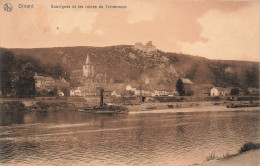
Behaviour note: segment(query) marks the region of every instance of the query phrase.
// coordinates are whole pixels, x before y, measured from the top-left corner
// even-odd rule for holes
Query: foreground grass
[[[216,160],[218,160],[230,158],[236,156],[237,156],[242,153],[252,150],[260,149],[260,143],[248,142],[247,142],[243,144],[240,148],[236,154],[228,154],[224,155],[221,157],[217,156],[215,153],[215,152],[210,153],[209,156],[207,156],[205,161]]]

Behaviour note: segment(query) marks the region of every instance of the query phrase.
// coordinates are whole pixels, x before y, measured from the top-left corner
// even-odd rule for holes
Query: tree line
[[[6,97],[9,95],[16,97],[32,97],[36,94],[35,81],[36,81],[34,77],[36,73],[40,75],[53,77],[54,78],[64,78],[67,80],[69,79],[69,75],[63,67],[58,63],[54,65],[49,63],[44,65],[39,59],[26,55],[15,55],[12,51],[4,49],[0,49],[0,89],[2,97]]]

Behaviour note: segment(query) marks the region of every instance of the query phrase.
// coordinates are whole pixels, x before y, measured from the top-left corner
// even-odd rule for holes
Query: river
[[[244,143],[249,141],[260,142],[260,135],[259,131],[260,121],[260,112],[255,107],[255,111],[237,111],[225,112],[221,111],[173,113],[132,113],[116,115],[97,115],[80,112],[44,112],[22,113],[2,113],[0,117],[0,165],[183,165],[183,166],[203,163],[210,156],[216,156],[221,157],[227,154],[235,154]]]

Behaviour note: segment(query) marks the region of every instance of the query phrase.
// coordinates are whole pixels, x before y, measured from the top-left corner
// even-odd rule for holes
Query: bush
[[[49,105],[43,102],[37,102],[36,105],[41,109],[46,109],[50,106]]]
[[[24,104],[20,101],[11,101],[9,102],[5,102],[1,104],[0,105],[0,111],[6,112],[17,111],[24,110],[26,109]]]
[[[155,100],[161,102],[180,102],[183,100],[181,99],[177,99],[179,98],[164,96],[166,97],[155,97]]]
[[[255,149],[259,149],[260,147],[260,143],[246,142],[248,143],[246,143],[240,148],[239,153],[245,152],[251,150]]]
[[[218,158],[215,153],[216,152],[213,152],[209,154],[210,155],[206,157],[206,161],[208,161],[218,159]]]

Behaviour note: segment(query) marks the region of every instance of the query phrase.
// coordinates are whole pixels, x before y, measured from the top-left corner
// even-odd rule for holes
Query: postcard
[[[95,166],[112,165],[153,165],[186,166],[199,165],[203,166],[216,165],[259,165],[260,137],[259,133],[260,101],[259,73],[260,57],[260,0],[80,0],[0,0],[0,7],[0,165],[6,166],[17,165],[91,165]]]

